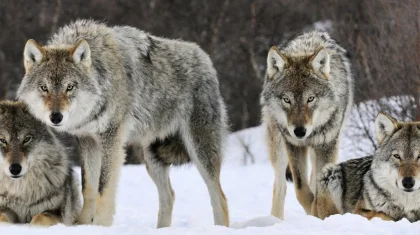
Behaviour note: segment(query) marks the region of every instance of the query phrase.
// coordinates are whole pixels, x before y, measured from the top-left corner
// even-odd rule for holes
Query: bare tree
[[[248,159],[253,165],[255,162],[255,158],[251,150],[251,142],[249,141],[249,137],[246,141],[244,136],[238,135],[237,137],[238,141],[242,147],[243,149],[243,155],[242,157],[243,161],[243,165],[247,165],[248,163]]]
[[[26,41],[31,37],[42,44],[61,26],[79,18],[90,18],[112,24],[121,24],[134,26],[159,36],[182,39],[196,42],[209,53],[219,74],[221,92],[226,102],[232,131],[238,130],[260,124],[260,110],[259,101],[265,70],[267,52],[270,47],[281,43],[295,33],[314,28],[314,22],[331,22],[332,27],[326,28],[352,55],[353,69],[356,81],[355,103],[361,103],[372,100],[380,101],[387,97],[401,96],[414,98],[407,110],[400,119],[420,119],[420,0],[360,0],[346,1],[326,0],[322,1],[264,0],[255,1],[243,0],[198,0],[192,1],[172,0],[35,0],[30,2],[26,0],[14,1],[0,1],[0,26],[2,30],[0,37],[0,98],[14,98],[16,89],[23,75],[22,51]],[[398,104],[387,102],[381,108],[386,109]]]

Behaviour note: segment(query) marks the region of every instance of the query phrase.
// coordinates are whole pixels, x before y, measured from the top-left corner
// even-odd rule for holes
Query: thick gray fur
[[[284,219],[284,204],[286,189],[286,168],[289,164],[293,178],[298,200],[304,208],[307,214],[311,214],[313,200],[316,192],[316,176],[327,163],[335,162],[338,151],[340,133],[353,103],[353,78],[347,51],[343,48],[325,32],[314,31],[301,34],[291,39],[282,45],[270,49],[267,58],[267,71],[261,96],[262,116],[263,122],[267,127],[267,135],[270,158],[275,171],[275,180],[273,198],[272,215]],[[307,159],[308,153],[311,157],[312,168],[311,183],[308,182],[307,171]],[[297,134],[302,127],[306,130],[300,138]]]
[[[169,178],[169,166],[182,164],[192,161],[198,168],[208,187],[214,212],[215,224],[228,226],[228,216],[226,200],[219,182],[220,171],[222,160],[222,148],[227,132],[227,120],[225,106],[221,96],[216,72],[208,55],[196,44],[187,42],[156,37],[132,27],[124,26],[110,27],[104,24],[89,20],[79,20],[62,28],[50,39],[40,60],[28,58],[27,72],[19,89],[18,97],[29,104],[32,112],[42,121],[58,129],[79,136],[82,151],[83,185],[86,202],[79,222],[110,225],[115,211],[115,193],[119,172],[124,156],[123,147],[128,144],[142,144],[148,171],[159,191],[160,205],[158,227],[170,226],[171,222],[174,195]],[[45,103],[46,98],[51,92],[54,100],[64,92],[69,105],[51,105],[50,110]],[[56,127],[48,118],[51,112],[63,112],[65,121]],[[75,57],[77,50],[72,50],[80,40],[85,40],[89,46],[82,48],[81,56]],[[48,94],[41,92],[38,84],[43,84],[49,88]],[[74,84],[74,91],[66,93],[67,84]]]
[[[34,216],[40,214],[49,213],[59,217],[62,222],[67,225],[73,225],[81,210],[81,203],[79,193],[79,186],[78,181],[74,174],[64,148],[58,140],[52,130],[32,116],[27,109],[26,105],[22,103],[7,101],[0,101],[0,138],[5,140],[8,144],[0,143],[0,213],[6,216],[11,223],[30,223]],[[9,172],[9,167],[11,163],[20,163],[23,167],[21,175],[19,179],[13,179]],[[31,135],[31,140],[27,143],[23,144],[24,138]]]
[[[321,190],[326,190],[331,194],[339,213],[354,213],[358,201],[363,201],[364,206],[363,210],[371,210],[377,212],[381,212],[389,216],[394,220],[399,220],[405,218],[412,222],[420,220],[420,123],[400,123],[394,122],[381,141],[379,147],[373,157],[368,157],[346,161],[338,165],[330,165],[325,167],[320,177],[320,183]],[[402,186],[402,180],[407,177],[412,177],[415,183],[412,189],[408,190]],[[380,124],[376,128],[382,128],[387,125]]]

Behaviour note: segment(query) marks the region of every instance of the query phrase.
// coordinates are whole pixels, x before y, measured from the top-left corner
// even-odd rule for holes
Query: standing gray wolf
[[[67,225],[73,224],[81,210],[81,205],[77,181],[74,177],[72,169],[64,149],[52,131],[45,125],[33,117],[29,112],[25,104],[20,102],[0,101],[0,165],[1,169],[0,176],[0,222],[15,223],[30,223],[35,225],[50,226],[62,222]]]
[[[333,40],[327,33],[314,31],[297,36],[279,47],[272,47],[268,53],[266,76],[261,96],[262,116],[263,122],[267,128],[267,139],[270,158],[275,171],[275,180],[271,215],[284,219],[284,203],[286,191],[286,166],[290,167],[298,200],[308,215],[313,208],[316,213],[316,205],[313,201],[316,188],[316,175],[326,163],[335,162],[338,149],[339,137],[344,122],[352,105],[353,99],[353,82],[350,65],[346,51]],[[311,151],[312,172],[310,186],[307,177],[307,158],[308,150]]]
[[[420,122],[414,123],[399,123],[393,118],[384,114],[380,113],[375,121],[376,135],[379,145],[374,156],[350,160],[337,165],[330,164],[325,167],[319,177],[319,195],[323,200],[332,202],[318,217],[324,218],[333,214],[356,213],[369,218],[378,217],[388,220],[398,220],[405,218],[412,222],[420,220]]]
[[[169,166],[182,164],[192,161],[197,167],[208,188],[213,208],[215,224],[229,226],[227,201],[220,185],[220,174],[222,159],[222,147],[227,131],[225,106],[221,96],[216,72],[208,55],[196,44],[175,40],[170,40],[153,36],[134,28],[126,26],[109,27],[104,24],[88,20],[79,20],[60,29],[50,40],[46,46],[40,46],[33,40],[28,40],[24,52],[24,63],[26,72],[18,92],[19,99],[29,104],[30,110],[38,119],[55,128],[78,136],[82,154],[82,179],[84,204],[79,223],[91,223],[101,225],[111,225],[115,211],[115,197],[120,168],[124,160],[124,146],[128,144],[140,144],[143,148],[148,172],[157,187],[159,199],[158,227],[166,227],[171,225],[174,196],[169,177]]]

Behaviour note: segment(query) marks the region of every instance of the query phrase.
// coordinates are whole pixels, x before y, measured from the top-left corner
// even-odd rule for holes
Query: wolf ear
[[[379,113],[375,121],[375,127],[376,137],[379,144],[381,144],[385,137],[391,135],[394,131],[397,128],[398,124],[397,120],[383,113]]]
[[[328,79],[330,74],[330,56],[327,51],[326,49],[321,47],[322,48],[317,49],[311,57],[310,55],[310,60],[312,67],[316,72],[320,72],[322,74]]]
[[[71,51],[71,53],[73,60],[74,63],[77,64],[81,63],[86,66],[90,66],[91,62],[91,53],[89,45],[86,40],[82,39],[83,40],[78,41],[76,45]]]
[[[267,74],[270,79],[278,72],[282,72],[287,62],[287,57],[282,54],[281,53],[277,48],[276,46],[273,46],[269,51],[267,59]]]
[[[29,72],[32,67],[35,63],[40,63],[43,59],[45,55],[45,51],[41,46],[37,44],[35,40],[31,39],[27,41],[27,42],[24,49],[24,64],[26,72]]]

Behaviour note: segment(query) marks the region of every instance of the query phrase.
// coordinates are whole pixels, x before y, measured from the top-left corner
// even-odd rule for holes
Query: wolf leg
[[[357,214],[358,214],[370,220],[374,218],[379,218],[386,221],[393,221],[394,219],[386,214],[382,212],[377,212],[372,210],[368,210],[359,208],[357,209],[355,209],[354,213]]]
[[[101,137],[101,142],[103,150],[103,154],[100,172],[99,185],[96,203],[96,210],[93,222],[96,225],[111,226],[116,209],[116,194],[121,168],[124,162],[125,156],[123,145],[121,142],[121,131],[116,127],[104,133]]]
[[[286,180],[286,169],[288,164],[288,160],[284,142],[277,129],[274,125],[268,125],[267,137],[268,151],[269,149],[270,158],[275,174],[274,184],[273,189],[273,193],[271,214],[277,218],[284,219],[284,206],[287,187]]]
[[[78,224],[92,224],[95,213],[96,207],[96,201],[98,194],[99,183],[101,164],[101,149],[95,139],[91,137],[78,137],[80,151],[81,153],[82,184],[82,191],[84,202],[82,211],[77,221]]]
[[[35,215],[32,219],[30,223],[32,225],[40,226],[44,226],[46,227],[55,225],[62,222],[62,218],[59,216],[54,214],[48,213],[40,213],[42,214]]]
[[[6,214],[2,213],[0,215],[0,223],[12,223],[8,216]]]
[[[311,147],[309,150],[309,156],[311,164],[311,168],[310,183],[310,188],[313,193],[315,193],[315,190],[317,186],[317,177],[319,173],[320,172],[316,172],[316,157],[315,153]]]
[[[146,162],[146,167],[148,172],[150,176],[154,182],[157,188],[159,196],[159,209],[157,227],[158,228],[168,227],[171,226],[172,218],[172,214],[175,197],[175,194],[172,188],[169,176],[169,166],[164,165],[163,163],[157,162],[154,155],[157,153],[152,152],[150,146],[144,149],[144,158]]]
[[[327,191],[325,191],[321,193],[317,193],[315,197],[314,202],[312,205],[312,215],[317,217],[321,219],[324,219],[330,215],[339,214],[339,212],[333,200]]]
[[[333,141],[333,142],[319,146],[313,147],[314,158],[316,158],[314,167],[312,166],[315,171],[315,174],[320,174],[325,166],[329,163],[335,163],[337,158],[338,150],[338,141]],[[335,208],[333,199],[330,197],[330,193],[326,191],[319,192],[316,186],[314,192],[316,199],[310,207],[315,211],[311,214],[318,217],[325,217],[329,214],[333,213],[336,214],[338,210],[333,208]]]
[[[206,130],[206,125],[198,126],[200,125],[194,125],[190,133],[183,133],[183,140],[186,147],[187,151],[195,165],[196,165],[201,175],[205,182],[209,192],[212,206],[213,207],[214,221],[215,225],[229,226],[229,215],[228,211],[227,200],[220,184],[220,175],[222,160],[222,148],[221,146],[222,136],[219,136],[222,132],[210,130]]]
[[[311,214],[311,205],[313,201],[314,196],[308,184],[307,173],[307,147],[301,146],[296,146],[286,143],[288,157],[289,161],[289,165],[292,173],[296,193],[298,201],[302,205],[304,209],[307,214]]]
[[[324,167],[321,172],[318,176],[317,185],[314,203],[312,205],[312,215],[322,219],[334,214],[339,214],[341,210],[342,206],[342,198],[343,194],[342,185],[342,176],[341,167],[333,164],[329,164]]]
[[[394,219],[390,216],[382,212],[378,212],[373,210],[365,209],[365,203],[363,199],[360,199],[357,203],[356,205],[353,213],[356,214],[360,215],[370,220],[376,217],[377,218],[381,218],[382,220],[389,221],[393,221]]]
[[[362,217],[363,216],[369,219],[370,220],[374,218],[379,218],[386,221],[393,221],[394,219],[386,214],[382,212],[368,211],[370,212],[366,212],[362,213]]]
[[[8,209],[0,209],[0,223],[17,223],[18,221],[18,216],[12,211]]]

